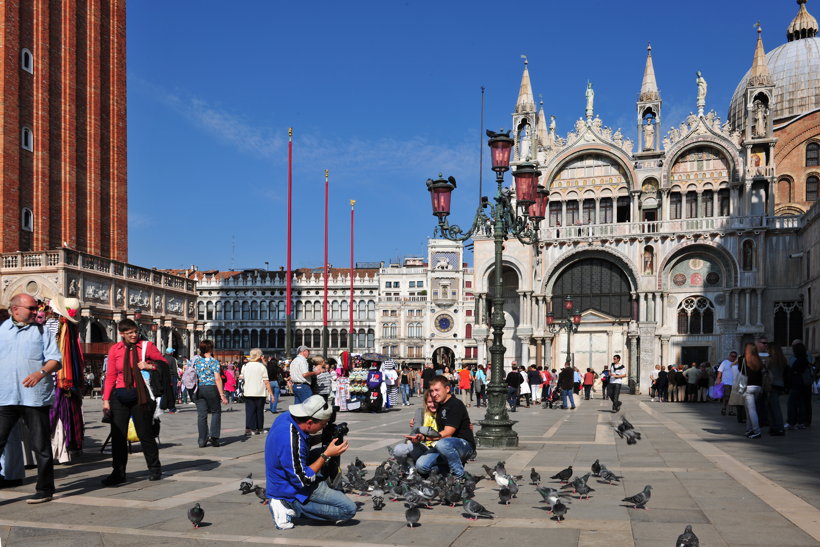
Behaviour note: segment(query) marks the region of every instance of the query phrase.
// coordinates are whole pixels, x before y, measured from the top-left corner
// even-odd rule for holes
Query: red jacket
[[[111,347],[109,352],[102,400],[109,400],[112,392],[114,388],[134,387],[132,386],[125,386],[123,370],[123,366],[125,353],[125,343],[122,340]],[[166,362],[163,356],[152,341],[139,341],[137,344],[137,349],[140,359],[142,355],[142,344],[148,344],[145,356],[146,360],[152,360]]]
[[[590,372],[586,372],[584,375],[583,380],[583,385],[593,385],[595,377],[594,373]]]

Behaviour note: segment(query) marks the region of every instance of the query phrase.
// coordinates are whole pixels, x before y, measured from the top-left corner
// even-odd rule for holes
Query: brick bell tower
[[[126,47],[125,0],[4,0],[0,5],[0,30],[2,42],[0,104],[0,252],[39,251],[66,247],[110,259],[127,261],[128,245],[127,222]]]

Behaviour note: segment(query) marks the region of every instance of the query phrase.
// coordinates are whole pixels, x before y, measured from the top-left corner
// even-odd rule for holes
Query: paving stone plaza
[[[784,437],[768,437],[749,442],[734,419],[720,416],[717,404],[652,403],[646,396],[624,396],[623,412],[643,435],[639,444],[630,447],[611,430],[612,413],[600,398],[580,402],[576,411],[522,408],[514,415],[521,445],[515,450],[482,450],[466,468],[478,477],[482,463],[491,466],[504,459],[508,473],[528,475],[532,466],[542,475],[544,485],[558,485],[547,478],[569,465],[583,474],[596,458],[624,477],[621,484],[611,486],[589,479],[594,492],[589,500],[572,499],[565,522],[552,521],[534,487],[522,483],[518,497],[508,507],[498,504],[498,485],[485,479],[479,482],[475,498],[496,514],[494,520],[466,520],[460,507],[435,506],[422,512],[420,527],[407,528],[402,503],[389,503],[381,512],[373,511],[369,496],[352,496],[363,505],[355,521],[343,526],[321,525],[298,520],[293,530],[275,531],[269,511],[252,494],[244,496],[237,491],[240,479],[252,472],[255,479],[264,477],[264,435],[244,437],[244,407],[223,413],[223,447],[199,449],[196,443],[196,413],[193,406],[183,405],[177,414],[163,416],[161,442],[164,480],[150,483],[138,442],[129,461],[129,482],[118,488],[102,488],[99,480],[110,472],[111,452],[99,453],[109,427],[100,423],[101,401],[86,399],[89,445],[82,458],[69,465],[57,466],[57,493],[52,503],[34,506],[24,503],[33,490],[37,470],[29,470],[23,487],[0,490],[0,539],[3,545],[205,545],[275,544],[292,545],[497,545],[512,541],[522,544],[575,545],[671,545],[689,523],[705,546],[775,545],[806,546],[820,543],[820,466],[814,456],[820,446],[816,428],[790,432]],[[351,425],[351,448],[342,458],[345,466],[358,456],[368,465],[368,475],[388,455],[385,448],[400,441],[415,407],[379,414],[348,413],[339,415]],[[646,511],[629,508],[621,499],[639,492],[647,483],[654,487]],[[205,509],[204,526],[193,530],[186,517],[187,509],[197,502]],[[483,418],[483,409],[470,408],[473,422]]]

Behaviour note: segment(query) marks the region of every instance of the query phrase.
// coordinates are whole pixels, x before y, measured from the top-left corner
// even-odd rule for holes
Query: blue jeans
[[[296,512],[296,516],[318,520],[336,521],[346,521],[352,519],[358,510],[356,504],[342,492],[330,488],[325,481],[320,481],[304,503],[297,500],[283,502]],[[269,508],[273,519],[273,511],[269,504]]]
[[[464,472],[463,464],[472,453],[474,449],[466,440],[452,437],[446,437],[436,442],[433,448],[425,454],[419,457],[416,462],[416,470],[423,474],[428,474],[433,467],[438,467],[440,472],[448,471],[458,477],[462,476]]]
[[[309,384],[299,383],[293,383],[293,391],[295,400],[293,404],[299,404],[303,402],[313,395],[313,392]]]
[[[23,446],[21,432],[21,423],[19,420],[16,425],[11,429],[5,448],[0,456],[0,475],[7,480],[16,480],[25,478],[25,474],[23,452]]]
[[[409,404],[410,400],[410,388],[409,384],[401,384],[401,389],[402,403],[406,405]]]
[[[574,397],[572,389],[562,389],[561,392],[562,400],[562,404],[563,408],[575,408]]]
[[[507,387],[508,397],[508,402],[510,406],[511,410],[515,410],[517,406],[519,397],[518,394],[518,389],[515,387],[509,386]]]
[[[762,391],[762,386],[749,385],[743,395],[744,403],[747,415],[747,434],[756,433],[760,433],[759,420],[756,405],[757,399]]]
[[[280,391],[280,386],[278,382],[274,381],[270,383],[274,396],[273,400],[270,402],[269,409],[270,412],[273,413],[277,412],[277,406],[279,401]]]

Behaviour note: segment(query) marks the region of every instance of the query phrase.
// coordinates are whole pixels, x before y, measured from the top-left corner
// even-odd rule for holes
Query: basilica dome
[[[817,36],[818,25],[816,19],[808,13],[805,6],[806,0],[798,0],[799,8],[798,14],[787,29],[787,37],[789,41],[766,54],[767,64],[775,85],[771,113],[774,121],[786,120],[813,110],[820,108],[820,40]],[[745,74],[734,92],[729,109],[728,120],[732,127],[742,131],[745,127],[745,92],[752,70]]]

